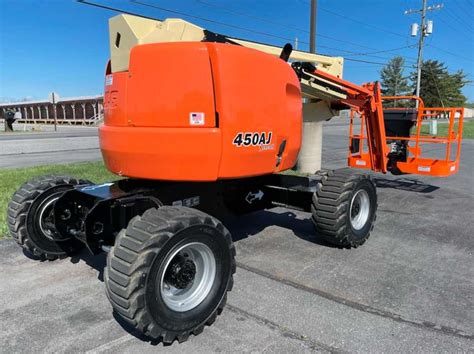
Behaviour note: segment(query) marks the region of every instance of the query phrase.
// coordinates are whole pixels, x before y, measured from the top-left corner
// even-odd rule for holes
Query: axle
[[[235,180],[224,180],[213,183],[166,182],[130,179],[125,179],[98,185],[83,185],[64,193],[54,206],[54,213],[58,239],[76,238],[87,245],[91,252],[98,253],[105,246],[112,246],[116,236],[121,229],[125,228],[132,218],[143,213],[148,209],[164,205],[193,207],[217,217],[232,214],[243,214],[277,206],[284,206],[310,212],[311,200],[322,175],[313,175],[307,177],[276,174]]]

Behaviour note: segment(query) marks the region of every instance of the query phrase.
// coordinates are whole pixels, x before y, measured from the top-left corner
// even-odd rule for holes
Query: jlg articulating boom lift
[[[153,21],[121,14],[110,21],[111,55],[105,78],[105,120],[100,129],[100,144],[105,164],[110,171],[127,178],[99,185],[66,176],[43,176],[25,183],[14,195],[8,207],[8,220],[11,234],[24,249],[39,258],[51,260],[66,256],[84,245],[93,253],[108,252],[105,273],[106,292],[117,314],[148,336],[168,343],[186,340],[190,334],[199,334],[206,324],[212,324],[225,305],[227,292],[232,288],[235,269],[235,250],[230,233],[216,217],[226,213],[241,214],[281,205],[310,212],[316,233],[328,242],[341,247],[357,247],[366,241],[373,227],[377,204],[376,187],[370,175],[347,169],[317,172],[307,177],[277,174],[294,166],[301,146],[302,114],[302,96],[314,98],[335,109],[351,108],[349,165],[378,172],[409,173],[446,176],[458,171],[462,126],[462,109],[424,108],[421,101],[417,111],[399,107],[383,113],[382,101],[387,98],[381,97],[379,84],[372,83],[359,86],[340,79],[341,62],[337,59],[291,51],[291,45],[284,46],[279,58],[274,47],[228,38],[205,30],[181,20]],[[422,118],[442,113],[450,119],[447,137],[425,137],[421,134]],[[420,156],[423,143],[443,143],[447,145],[445,159],[428,159]],[[287,60],[309,57],[314,63]],[[454,158],[449,151],[455,142],[458,146]],[[459,119],[456,133],[453,128],[456,114]],[[359,126],[354,123],[355,113],[361,118]],[[414,124],[417,131],[410,135]]]

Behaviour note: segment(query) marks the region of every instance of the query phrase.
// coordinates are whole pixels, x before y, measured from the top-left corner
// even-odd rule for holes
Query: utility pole
[[[310,21],[310,52],[312,53],[316,53],[316,27],[317,7],[317,0],[311,0]]]
[[[407,15],[417,13],[421,14],[421,23],[419,27],[417,23],[413,24],[411,34],[414,38],[417,34],[419,29],[418,53],[417,60],[417,76],[415,96],[420,97],[421,81],[421,77],[423,57],[423,52],[424,38],[432,33],[433,25],[433,21],[426,21],[426,15],[428,11],[440,10],[443,6],[443,4],[439,4],[430,6],[427,6],[427,0],[422,0],[422,8],[417,10],[406,10],[405,13]],[[437,126],[436,121],[430,120],[430,133],[436,136],[437,130]],[[416,101],[416,108],[418,108],[418,101]]]
[[[59,100],[59,96],[57,93],[53,92],[52,91],[49,95],[49,100],[53,107],[54,121],[54,130],[57,131],[57,101]]]
[[[415,93],[417,97],[420,97],[421,76],[422,58],[422,54],[425,35],[425,26],[426,14],[427,0],[423,0],[423,6],[421,12],[421,28],[418,47],[417,66],[417,74],[416,93]],[[418,100],[417,103],[418,105]]]
[[[302,138],[302,142],[297,164],[296,170],[305,173],[313,173],[321,168],[322,145],[323,135],[323,123],[318,114],[318,102],[310,99],[303,98],[303,117]],[[310,31],[309,50],[312,54],[316,52],[316,28],[317,6],[317,0],[310,0],[310,14],[309,18],[310,22],[309,31]],[[312,63],[315,65],[318,63]]]
[[[427,6],[427,0],[422,0],[422,9],[414,10],[410,9],[405,11],[406,15],[417,13],[421,14],[421,23],[419,27],[416,23],[412,25],[412,36],[417,36],[418,29],[420,29],[419,34],[417,65],[417,71],[416,96],[419,97],[420,95],[421,81],[422,59],[423,48],[424,42],[424,38],[432,33],[433,24],[432,21],[426,21],[426,13],[429,11],[439,10],[444,6],[441,4],[431,6]],[[417,106],[418,108],[418,101]]]

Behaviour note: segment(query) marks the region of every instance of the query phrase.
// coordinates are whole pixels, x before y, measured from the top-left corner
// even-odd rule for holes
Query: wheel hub
[[[356,192],[352,198],[350,208],[350,218],[351,226],[356,230],[361,230],[367,223],[369,219],[370,215],[370,199],[368,193],[363,189],[361,189]]]
[[[44,236],[51,240],[54,240],[55,228],[54,208],[54,204],[60,196],[53,196],[51,199],[47,200],[40,206],[39,211],[38,225],[40,229]]]
[[[184,289],[193,282],[196,274],[196,266],[194,262],[186,257],[181,255],[177,255],[172,261],[166,274],[165,275],[165,280],[171,285],[178,289]]]
[[[194,242],[184,245],[171,254],[165,264],[165,269],[161,277],[157,279],[158,283],[158,291],[159,295],[170,309],[177,312],[183,312],[191,310],[203,302],[210,292],[216,276],[216,260],[214,254],[208,246],[200,242]]]
[[[353,218],[359,214],[360,210],[360,203],[359,199],[358,199],[354,201],[353,207],[351,211],[351,218]]]

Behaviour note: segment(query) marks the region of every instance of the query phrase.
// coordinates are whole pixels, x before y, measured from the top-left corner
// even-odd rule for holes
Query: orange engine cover
[[[302,115],[302,105],[299,81],[291,67],[279,58],[251,49],[235,45],[198,42],[181,42],[177,43],[160,43],[134,46],[130,54],[129,72],[107,73],[104,100],[104,124],[100,128],[100,144],[105,163],[108,169],[117,174],[132,177],[163,180],[190,181],[212,181],[225,178],[239,178],[267,174],[291,168],[296,162],[301,143]]]

